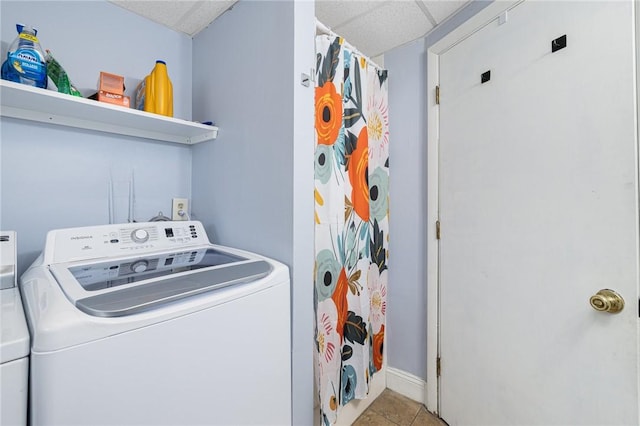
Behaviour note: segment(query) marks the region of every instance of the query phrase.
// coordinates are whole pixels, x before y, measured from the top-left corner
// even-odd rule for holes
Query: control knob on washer
[[[149,238],[149,232],[143,229],[136,229],[131,233],[131,237],[133,241],[138,243],[142,243],[146,242]]]
[[[147,270],[148,265],[148,261],[146,260],[141,260],[134,262],[131,266],[131,270],[135,272],[136,273],[141,273]]]

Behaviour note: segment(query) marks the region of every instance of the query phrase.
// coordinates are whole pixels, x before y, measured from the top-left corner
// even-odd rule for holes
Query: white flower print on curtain
[[[316,377],[321,405],[323,424],[329,425],[336,421],[338,406],[368,396],[370,377],[382,368],[386,312],[388,240],[389,119],[388,114],[387,72],[376,68],[365,58],[354,52],[340,37],[318,36],[316,40],[317,64],[315,103],[316,150],[315,155],[315,249]]]

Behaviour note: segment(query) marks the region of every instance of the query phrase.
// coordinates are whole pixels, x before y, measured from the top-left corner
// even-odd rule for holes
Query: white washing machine
[[[210,244],[203,226],[198,221],[137,223],[56,230],[48,233],[43,254],[21,277],[20,283],[31,333],[30,416],[34,425],[291,425],[290,281],[288,267],[273,260],[240,250]]]
[[[29,352],[30,337],[25,319],[21,297],[16,282],[16,233],[12,231],[0,231],[0,376],[1,380],[0,393],[0,425],[7,426],[25,426],[27,422]]]

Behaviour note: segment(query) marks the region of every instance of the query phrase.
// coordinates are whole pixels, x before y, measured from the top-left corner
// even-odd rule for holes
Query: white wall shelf
[[[218,127],[216,127],[146,112],[60,93],[3,80],[0,80],[0,116],[93,130],[116,134],[191,145],[217,138]]]

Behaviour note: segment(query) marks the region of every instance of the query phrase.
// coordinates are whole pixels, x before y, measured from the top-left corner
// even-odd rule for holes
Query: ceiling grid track
[[[438,24],[436,20],[427,7],[422,1],[418,0],[414,0],[417,5],[421,10],[434,27],[436,27]]]

